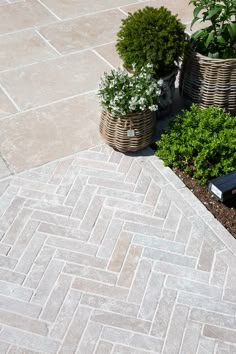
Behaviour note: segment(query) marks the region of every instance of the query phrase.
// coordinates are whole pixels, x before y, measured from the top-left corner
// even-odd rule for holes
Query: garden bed
[[[236,238],[236,199],[235,199],[228,203],[224,204],[216,199],[208,190],[206,185],[199,185],[195,180],[185,173],[179,169],[174,169],[174,171],[183,182],[192,192],[205,206],[223,226],[231,233],[234,238]]]

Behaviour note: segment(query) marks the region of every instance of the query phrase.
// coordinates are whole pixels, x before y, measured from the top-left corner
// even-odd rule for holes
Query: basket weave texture
[[[236,59],[216,59],[207,57],[191,50],[189,50],[184,59],[180,75],[180,80],[179,85],[180,93],[183,97],[191,102],[198,103],[201,107],[206,108],[211,105],[215,105],[220,107],[233,114],[236,114]]]
[[[149,145],[153,142],[153,138],[155,130],[155,117],[152,111],[147,110],[140,112],[131,113],[125,116],[113,116],[108,112],[103,110],[101,116],[100,125],[99,130],[101,135],[107,144],[111,146],[115,149],[122,152],[135,151],[141,150]],[[127,135],[134,135],[135,136],[129,136]]]

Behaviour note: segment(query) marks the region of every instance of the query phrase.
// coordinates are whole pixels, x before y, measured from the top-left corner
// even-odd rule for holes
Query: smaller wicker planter
[[[184,59],[180,75],[180,80],[179,84],[180,94],[187,100],[199,104],[201,107],[206,108],[211,105],[215,105],[224,109],[232,114],[236,114],[236,59],[216,59],[207,57],[191,50],[189,50]]]
[[[100,125],[99,129],[101,135],[107,144],[111,146],[115,149],[122,152],[135,151],[145,148],[153,142],[153,138],[155,131],[155,118],[153,112],[147,110],[142,112],[132,113],[125,116],[112,116],[109,112],[103,111],[101,115]]]

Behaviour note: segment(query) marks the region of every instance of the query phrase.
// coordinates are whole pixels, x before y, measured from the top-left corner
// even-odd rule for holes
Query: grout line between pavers
[[[113,69],[114,69],[114,66],[102,56],[96,51],[96,48],[90,50],[96,55],[103,61],[107,64]]]
[[[20,107],[17,105],[17,104],[9,94],[7,90],[5,89],[1,83],[0,84],[0,88],[4,93],[10,101],[14,106],[16,109],[17,111],[18,112],[14,114],[16,114],[21,111]],[[15,115],[13,114],[9,116]],[[4,118],[5,117],[1,118],[4,119]]]
[[[61,21],[61,18],[54,13],[48,6],[46,6],[42,0],[37,0],[38,2],[39,3],[50,13],[58,20]]]
[[[35,33],[37,33],[46,44],[52,49],[60,56],[62,56],[62,54],[52,45],[50,41],[43,36],[39,31],[38,29],[35,29]]]
[[[5,159],[1,153],[0,151],[0,160],[2,160],[4,164],[8,171],[9,171],[10,175],[14,175],[14,171],[11,170],[10,165],[10,163],[9,165],[6,159]],[[8,175],[9,176],[5,176],[2,178],[7,178],[10,176]],[[2,179],[0,176],[0,180]]]
[[[118,7],[119,11],[125,15],[127,18],[128,14],[128,13],[123,10],[122,7]]]
[[[35,107],[22,111],[20,111],[16,113],[2,118],[0,121],[2,121],[6,120],[10,118],[14,118],[22,114],[27,113],[31,111],[35,111],[48,106],[62,102],[75,98],[89,94],[98,92],[96,88],[95,90],[91,90],[83,92],[82,93],[67,97],[66,97],[62,99],[53,101],[49,103]],[[54,161],[60,160],[60,158],[53,160]],[[88,150],[88,148],[86,149],[82,149],[84,150]],[[69,157],[70,155],[66,156]],[[49,163],[52,162],[51,160]],[[42,164],[45,165],[46,163]],[[29,169],[31,169],[30,167]],[[73,157],[73,154],[72,155]]]

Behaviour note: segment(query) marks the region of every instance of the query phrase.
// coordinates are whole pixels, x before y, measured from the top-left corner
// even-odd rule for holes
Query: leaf
[[[210,51],[208,54],[208,57],[215,58],[219,58],[220,57],[219,52],[211,53]]]
[[[193,35],[192,33],[192,38],[195,40],[201,38],[201,37],[205,37],[206,35],[205,31],[203,30],[200,30],[196,31]]]
[[[209,34],[205,43],[206,48],[208,48],[209,44],[213,41],[214,37],[214,33],[212,30]]]
[[[215,7],[215,8],[209,11],[207,15],[207,19],[209,20],[210,19],[214,16],[222,11],[222,7]]]
[[[192,21],[191,24],[190,29],[192,29],[193,25],[199,20],[201,19],[199,17],[195,17]]]
[[[222,35],[218,35],[217,38],[217,42],[221,44],[225,44],[226,42]]]
[[[235,40],[236,38],[236,23],[229,23],[228,25],[227,23],[227,28],[229,33],[232,40]]]
[[[193,13],[194,19],[196,16],[197,18],[199,13],[203,8],[203,6],[199,6],[194,9]]]

